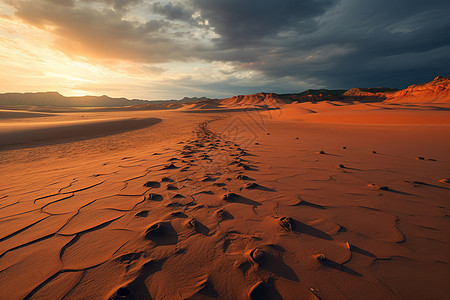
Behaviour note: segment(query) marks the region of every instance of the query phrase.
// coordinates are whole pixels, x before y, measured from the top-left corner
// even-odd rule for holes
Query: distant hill
[[[364,92],[377,93],[389,93],[399,91],[399,89],[395,88],[377,87],[373,88],[359,88],[360,90]]]
[[[278,95],[282,97],[293,96],[304,96],[315,95],[313,96],[326,95],[339,96],[343,95],[346,91],[347,90],[337,90],[319,89],[309,89],[300,93],[286,94],[280,94]]]
[[[189,103],[201,101],[217,100],[219,99],[215,99],[204,97],[185,97],[180,100],[172,100],[175,101],[183,103]]]
[[[374,88],[352,88],[344,93],[343,96],[350,100],[351,99],[357,101],[363,101],[361,100],[370,101],[382,101],[387,98],[386,97],[387,94],[396,92],[399,89],[391,88],[378,87]]]
[[[450,77],[443,77],[439,76],[427,83],[411,85],[405,89],[400,90],[392,88],[353,88],[345,92],[344,95],[347,99],[351,99],[355,101],[384,101],[392,103],[450,103]]]
[[[144,100],[129,100],[125,98],[113,98],[106,96],[94,96],[72,97],[66,97],[56,92],[41,92],[39,93],[10,93],[0,94],[0,105],[11,106],[21,105],[42,106],[72,107],[105,107],[126,106],[144,104],[152,103]]]
[[[279,96],[285,99],[288,99],[292,101],[304,102],[308,102],[327,101],[325,100],[332,101],[338,101],[342,100],[342,96],[347,90],[339,90],[317,89],[309,89],[300,93],[286,94],[280,94]]]
[[[438,76],[432,81],[427,83],[412,85],[405,89],[399,90],[395,88],[389,87],[357,88],[346,90],[310,89],[300,93],[287,94],[261,93],[250,95],[241,95],[221,100],[221,105],[232,106],[240,106],[257,105],[276,106],[287,103],[291,103],[295,101],[300,102],[336,101],[347,102],[351,102],[355,101],[362,102],[379,102],[383,101],[390,102],[417,103],[450,103],[450,77],[444,77]]]
[[[427,83],[412,85],[407,88],[391,94],[386,94],[386,102],[411,103],[450,103],[450,77],[444,77],[438,76],[432,81]]]
[[[228,106],[243,106],[256,105],[273,106],[277,106],[281,104],[285,104],[291,102],[291,101],[285,99],[274,93],[256,93],[258,94],[246,95],[240,95],[225,99],[221,100],[221,104]]]
[[[75,107],[98,107],[97,110],[103,107],[115,107],[122,110],[149,110],[172,109],[214,109],[226,106],[259,106],[276,107],[294,102],[308,102],[331,101],[351,102],[355,101],[362,102],[379,102],[383,101],[409,103],[450,103],[450,77],[442,77],[438,76],[433,81],[422,84],[412,85],[405,89],[401,90],[383,87],[367,88],[354,88],[347,90],[309,89],[300,93],[285,94],[267,93],[259,93],[248,95],[239,95],[224,99],[212,99],[204,97],[185,97],[179,100],[161,100],[157,101],[135,100],[129,100],[125,98],[113,98],[106,96],[65,97],[56,92],[32,93],[10,93],[0,94],[0,105],[5,107],[18,106],[28,106]]]

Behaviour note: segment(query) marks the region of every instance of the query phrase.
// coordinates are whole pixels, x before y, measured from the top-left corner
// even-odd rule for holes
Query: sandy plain
[[[449,296],[450,254],[450,104],[432,104],[342,103],[325,101],[317,103],[293,103],[270,109],[254,107],[201,109],[187,106],[179,109],[151,111],[90,110],[65,112],[0,111],[0,168],[0,299],[349,299],[443,299]]]

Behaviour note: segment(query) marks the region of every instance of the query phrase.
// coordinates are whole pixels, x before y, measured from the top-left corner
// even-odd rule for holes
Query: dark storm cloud
[[[450,10],[450,1],[390,1],[384,0],[372,1],[342,0],[337,2],[323,1],[246,1],[244,7],[238,8],[237,1],[218,0],[220,1],[194,0],[194,6],[200,9],[202,17],[207,18],[219,37],[216,42],[216,50],[209,53],[210,58],[229,60],[244,62],[243,68],[261,71],[269,77],[274,78],[292,77],[301,80],[314,79],[319,85],[331,87],[344,87],[378,85],[392,85],[403,87],[411,83],[430,80],[437,74],[447,75],[450,69],[449,59],[450,47],[450,20],[447,15]],[[249,53],[253,59],[249,60]]]
[[[170,20],[180,20],[190,22],[194,21],[193,20],[192,16],[193,12],[192,10],[184,6],[179,5],[175,5],[170,2],[164,4],[157,2],[156,3],[152,3],[150,7],[152,11],[165,17]]]
[[[311,31],[316,25],[314,18],[324,13],[332,4],[334,0],[284,0],[280,1],[266,0],[217,0],[213,1],[207,0],[192,0],[193,7],[200,11],[202,19],[206,19],[220,37],[223,46],[244,46],[259,41],[264,38],[273,37],[285,31],[292,31],[298,33]]]
[[[332,50],[342,44],[349,49],[349,53],[338,54],[328,60],[330,64],[315,70],[307,75],[318,77],[328,86],[341,87],[379,85],[390,85],[402,87],[412,83],[427,81],[439,74],[444,75],[449,74],[450,67],[449,60],[450,40],[446,33],[450,31],[450,21],[447,16],[450,6],[449,1],[386,1],[382,0],[366,2],[350,0],[344,0],[331,11],[334,15],[324,17],[321,27],[314,35],[300,37],[291,49],[307,49],[311,46],[310,52],[323,46]],[[266,72],[273,72],[267,68]],[[294,75],[296,70],[291,70]]]
[[[15,8],[15,15],[29,24],[51,31],[55,37],[55,45],[64,52],[73,55],[149,63],[193,60],[220,61],[234,64],[237,71],[256,71],[264,74],[268,82],[283,82],[283,92],[288,90],[288,82],[292,82],[291,91],[300,90],[306,86],[298,86],[297,82],[305,82],[311,87],[347,88],[357,86],[385,85],[402,87],[415,82],[427,81],[438,75],[449,75],[450,65],[450,21],[448,17],[450,2],[446,0],[419,1],[415,0],[377,0],[371,1],[349,0],[195,0],[182,1],[102,0],[93,1],[81,0],[16,0],[8,2]],[[125,14],[137,6],[148,11],[146,22],[125,18]],[[97,7],[91,3],[102,4],[102,8]],[[255,88],[260,87],[260,82],[255,82]]]

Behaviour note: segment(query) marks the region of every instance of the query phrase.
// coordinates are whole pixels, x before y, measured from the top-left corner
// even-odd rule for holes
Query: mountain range
[[[98,96],[66,97],[56,92],[22,93],[8,93],[0,94],[0,106],[40,106],[63,107],[127,107],[138,110],[153,109],[173,109],[185,106],[192,108],[215,108],[221,106],[275,106],[297,102],[339,101],[344,102],[377,102],[384,101],[394,103],[450,103],[450,77],[437,76],[433,81],[427,83],[414,85],[402,90],[381,87],[373,88],[354,88],[347,90],[310,89],[300,93],[287,94],[265,93],[258,93],[250,95],[239,95],[224,99],[212,99],[204,97],[185,97],[179,100],[169,100],[151,101],[134,99],[130,100],[123,98],[112,98],[105,95]]]

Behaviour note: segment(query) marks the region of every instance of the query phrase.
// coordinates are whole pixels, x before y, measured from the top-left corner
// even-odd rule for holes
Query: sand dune
[[[258,105],[275,106],[277,107],[286,103],[290,102],[280,97],[276,94],[272,93],[258,93],[251,95],[241,95],[232,97],[227,99],[224,99],[220,102],[224,105],[231,106],[241,106]]]
[[[442,77],[438,76],[431,82],[422,84],[412,85],[405,89],[391,94],[386,94],[386,98],[388,102],[405,103],[450,103],[450,77]]]
[[[48,114],[42,113],[37,113],[28,111],[18,110],[0,110],[0,120],[5,119],[14,119],[21,118],[19,119],[28,118],[43,117],[48,116]]]
[[[45,122],[23,123],[12,123],[0,124],[0,133],[1,137],[0,146],[27,146],[31,143],[40,142],[40,143],[47,142],[45,143],[60,142],[61,138],[65,141],[70,141],[88,138],[142,128],[148,126],[158,123],[162,119],[154,118],[123,118],[121,119],[107,119],[79,121],[61,121]]]
[[[423,111],[405,110],[393,110],[374,109],[370,110],[359,110],[349,111],[329,112],[325,112],[312,115],[303,116],[302,119],[309,122],[329,123],[352,124],[411,124],[415,125],[422,124],[450,124],[449,114],[448,111],[439,111],[441,110],[430,111],[424,114]]]
[[[450,291],[447,280],[450,269],[449,211],[450,179],[449,105],[436,106],[332,103],[292,103],[275,110],[218,108],[202,109],[195,105],[189,109],[170,111],[84,113],[85,122],[72,113],[56,117],[35,118],[27,124],[12,120],[3,121],[1,129],[12,139],[22,137],[22,148],[1,151],[0,212],[0,299],[362,299],[445,299]],[[77,139],[86,132],[103,136],[61,144],[63,136]],[[47,141],[45,145],[32,144],[37,135]],[[128,131],[113,135],[108,134],[120,129]]]

